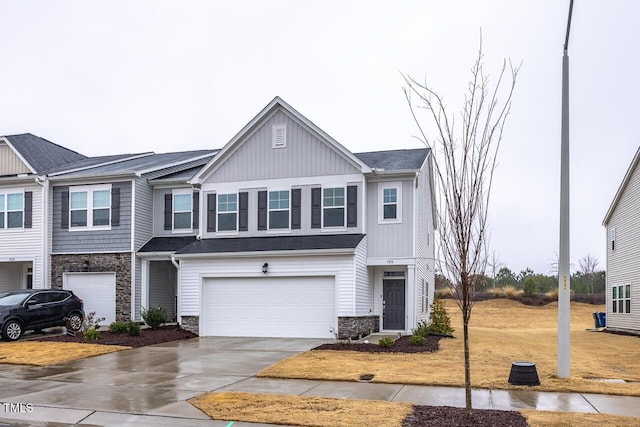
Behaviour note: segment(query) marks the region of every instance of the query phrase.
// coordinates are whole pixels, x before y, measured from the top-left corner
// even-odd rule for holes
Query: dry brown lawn
[[[353,400],[319,397],[294,396],[273,394],[258,394],[234,392],[226,393],[205,393],[188,401],[215,420],[221,420],[308,426],[359,427],[365,424],[373,426],[400,426],[403,419],[413,411],[413,405],[406,403],[395,403],[384,401],[360,400]]]
[[[593,326],[593,311],[604,311],[604,307],[578,303],[571,303],[571,379],[556,378],[557,358],[557,303],[540,307],[526,306],[512,300],[496,299],[475,303],[470,324],[470,337],[472,376],[472,386],[478,388],[515,389],[524,387],[512,386],[507,383],[512,361],[530,361],[536,363],[541,385],[526,388],[530,390],[570,392],[588,392],[640,396],[640,338],[586,331]],[[455,386],[464,386],[462,328],[460,312],[454,301],[445,299],[445,304],[451,315],[456,338],[440,340],[441,349],[437,353],[407,354],[375,354],[339,351],[310,351],[285,360],[262,371],[258,376],[265,377],[294,378],[357,381],[362,374],[375,374],[373,382]],[[627,384],[607,383],[596,380],[601,378],[626,380]]]
[[[23,341],[22,342],[4,343],[0,345],[0,363],[42,366],[52,365],[123,350],[131,349],[131,347],[109,345],[89,344],[85,344],[61,342],[49,342]]]

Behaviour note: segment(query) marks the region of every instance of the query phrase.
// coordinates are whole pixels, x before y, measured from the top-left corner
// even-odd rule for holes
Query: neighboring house
[[[95,312],[96,317],[104,317],[107,324],[114,321],[140,320],[141,307],[160,306],[165,308],[171,321],[176,317],[177,282],[170,279],[147,282],[143,285],[145,260],[136,258],[136,252],[154,236],[154,189],[149,183],[149,179],[191,170],[207,163],[216,152],[211,150],[159,154],[147,153],[91,158],[75,163],[74,167],[48,173],[46,183],[48,190],[50,217],[48,237],[51,269],[50,287],[71,289],[84,300],[86,313]],[[189,234],[197,235],[197,224],[189,224]],[[197,204],[193,208],[197,213]]]
[[[640,147],[635,155],[603,221],[607,235],[606,286],[606,321],[608,329],[640,333],[640,166]]]
[[[46,228],[42,225],[47,222],[47,195],[43,176],[49,170],[71,164],[86,159],[83,155],[55,144],[42,138],[27,133],[18,135],[0,136],[0,291],[21,288],[39,288],[46,287],[46,273],[48,254],[46,244]]]
[[[152,261],[151,254],[167,259],[178,267],[178,317],[183,326],[205,336],[333,337],[333,330],[339,335],[355,337],[378,331],[407,334],[422,319],[427,319],[434,288],[434,256],[433,235],[435,216],[430,153],[428,149],[400,150],[353,154],[277,96],[228,143],[189,181],[193,187],[176,188],[187,176],[149,182],[154,188],[154,237],[137,255]],[[199,200],[199,218],[190,217],[189,200]],[[175,223],[194,226],[180,236]],[[195,232],[200,227],[195,240],[183,247]]]

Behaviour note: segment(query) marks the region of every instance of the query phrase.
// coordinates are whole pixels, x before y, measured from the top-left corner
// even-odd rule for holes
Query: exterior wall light
[[[88,260],[84,260],[82,267],[82,271],[84,272],[88,272],[89,270],[89,262]]]
[[[268,263],[265,262],[262,266],[262,272],[266,274],[268,271]]]

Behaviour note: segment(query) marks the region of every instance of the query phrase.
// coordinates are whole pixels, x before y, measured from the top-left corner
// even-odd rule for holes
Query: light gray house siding
[[[120,226],[112,226],[110,230],[78,231],[70,231],[70,229],[63,229],[61,224],[62,202],[62,193],[70,190],[68,186],[53,186],[52,239],[52,252],[57,253],[130,252],[132,243],[131,234],[131,204],[132,186],[130,182],[112,182],[112,188],[120,188]]]
[[[153,228],[153,235],[156,237],[165,237],[185,235],[197,235],[199,230],[195,229],[182,231],[165,230],[164,225],[165,195],[172,194],[173,188],[153,188],[153,216],[152,220]],[[177,187],[174,189],[189,189],[192,187]],[[200,206],[202,206],[202,198],[200,198]],[[192,217],[192,224],[193,222],[193,215]]]
[[[231,156],[225,160],[215,172],[209,182],[226,182],[280,178],[314,176],[341,175],[360,173],[359,169],[310,130],[279,109],[274,112],[266,121],[251,134],[247,138]],[[273,130],[272,125],[286,124],[286,148],[272,148]]]
[[[135,226],[134,235],[134,252],[139,249],[149,240],[153,237],[153,188],[148,184],[146,179],[136,178],[134,182],[135,193],[134,222]]]
[[[418,310],[418,321],[423,320],[428,320],[430,305],[433,301],[435,283],[435,251],[433,231],[433,212],[431,204],[432,196],[432,191],[429,178],[430,174],[430,158],[428,157],[417,178],[415,219],[416,225],[416,269],[418,280],[417,296]]]
[[[606,225],[607,259],[607,272],[606,276],[607,290],[607,328],[640,331],[640,194],[640,168],[636,166],[616,205]],[[613,313],[612,306],[612,286],[631,284],[631,313]],[[611,229],[615,229],[615,251],[611,247]]]

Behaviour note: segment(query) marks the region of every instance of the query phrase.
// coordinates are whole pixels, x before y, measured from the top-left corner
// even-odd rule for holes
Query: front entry
[[[405,279],[385,279],[383,282],[383,329],[388,330],[405,330]]]

